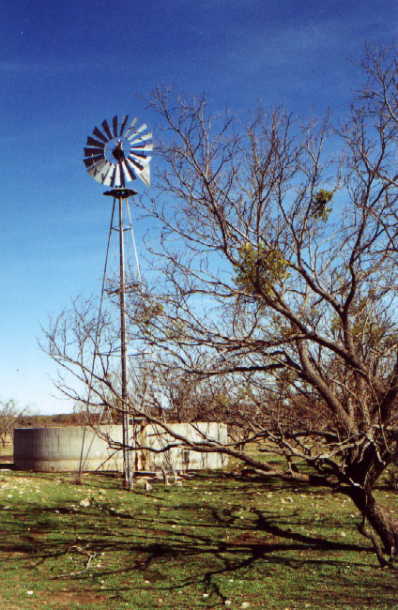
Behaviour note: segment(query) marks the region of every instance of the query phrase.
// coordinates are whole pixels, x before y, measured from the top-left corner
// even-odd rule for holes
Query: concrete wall
[[[14,464],[16,469],[42,472],[83,471],[123,471],[123,456],[117,445],[122,443],[123,435],[121,425],[101,425],[94,429],[86,426],[72,426],[52,428],[18,428],[14,430]],[[172,470],[190,470],[223,468],[227,462],[227,457],[216,453],[202,453],[181,447],[175,447],[161,453],[156,453],[146,450],[131,451],[131,463],[133,470],[139,471]],[[200,442],[208,438],[224,443],[227,439],[227,425],[218,423],[201,422],[193,424],[184,423],[170,424],[169,427],[178,434],[193,442]],[[170,443],[182,443],[174,439],[172,435],[164,431],[160,425],[149,424],[134,427],[138,446],[145,446],[161,450]]]
[[[182,447],[175,447],[161,453],[146,452],[143,461],[147,470],[157,470],[161,469],[168,470],[185,470],[216,469],[223,468],[227,463],[227,456],[217,453],[202,453]],[[202,442],[209,439],[224,443],[228,441],[227,428],[226,424],[211,422],[198,422],[196,423],[177,423],[169,424],[169,428],[179,435],[193,442]],[[142,439],[142,443],[154,449],[160,449],[172,443],[183,443],[177,440],[160,426],[149,424],[144,427]]]
[[[122,453],[109,447],[108,439],[118,442],[122,442],[122,425],[106,425],[98,427],[98,433],[88,426],[73,426],[54,428],[18,428],[14,430],[14,466],[20,470],[31,470],[45,472],[69,471],[118,470],[122,471],[123,466]]]

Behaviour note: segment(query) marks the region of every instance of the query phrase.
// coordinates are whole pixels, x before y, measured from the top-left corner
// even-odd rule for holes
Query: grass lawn
[[[120,479],[110,475],[85,475],[81,485],[74,484],[74,475],[16,472],[3,465],[0,474],[0,560],[0,606],[2,610],[16,609],[91,608],[95,609],[158,608],[188,609],[193,608],[398,608],[398,574],[379,568],[374,554],[355,528],[358,518],[349,500],[320,489],[282,485],[274,480],[265,484],[215,473],[202,474],[178,486],[166,487],[159,482],[151,492],[137,491],[128,493],[120,489]],[[398,510],[398,496],[391,492],[379,491],[386,503]]]

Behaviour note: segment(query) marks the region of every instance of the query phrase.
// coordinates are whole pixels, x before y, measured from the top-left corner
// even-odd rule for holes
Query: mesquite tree
[[[174,102],[167,92],[156,92],[153,104],[166,125],[160,147],[163,168],[157,180],[157,193],[146,210],[162,224],[161,246],[155,252],[163,263],[163,283],[144,299],[147,315],[141,316],[143,303],[136,297],[130,310],[141,337],[154,341],[165,365],[202,381],[215,376],[234,377],[236,387],[252,387],[256,400],[262,398],[265,418],[254,417],[250,422],[253,438],[264,438],[264,450],[276,450],[287,458],[288,466],[280,475],[334,487],[350,497],[363,516],[382,563],[397,554],[398,522],[374,499],[373,488],[385,468],[397,459],[398,329],[397,321],[398,173],[396,166],[398,147],[397,61],[386,53],[369,54],[363,63],[368,80],[345,125],[333,130],[327,122],[300,126],[284,112],[259,113],[247,128],[241,128],[229,117],[209,117],[204,100]],[[239,457],[265,473],[276,469],[265,462],[240,453]],[[310,464],[313,476],[300,466]],[[236,455],[235,445],[224,449]]]
[[[174,100],[168,91],[156,91],[151,104],[160,114],[163,130],[158,147],[158,171],[151,200],[143,199],[142,206],[160,225],[159,245],[151,250],[160,276],[150,287],[129,295],[130,337],[156,347],[156,371],[163,371],[169,383],[182,376],[196,389],[217,378],[230,387],[228,407],[244,411],[245,440],[259,441],[261,454],[257,459],[234,437],[224,446],[203,442],[196,449],[222,451],[255,468],[260,473],[327,486],[349,496],[364,519],[359,529],[372,540],[381,563],[393,562],[397,554],[398,524],[393,516],[375,500],[374,488],[383,471],[397,458],[398,330],[397,311],[398,215],[398,143],[397,62],[391,53],[369,53],[362,64],[368,82],[352,106],[347,123],[336,128],[327,120],[304,125],[279,109],[271,113],[259,112],[246,127],[230,116],[209,116],[205,100]],[[64,348],[57,349],[57,328],[48,332],[53,354],[60,363],[67,363],[69,344],[64,336]],[[266,458],[275,451],[286,459],[286,466],[277,467]]]

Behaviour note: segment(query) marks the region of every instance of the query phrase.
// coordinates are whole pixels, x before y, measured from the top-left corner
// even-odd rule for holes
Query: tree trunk
[[[398,544],[398,520],[391,516],[386,508],[376,502],[375,498],[370,490],[366,490],[358,486],[359,487],[352,487],[347,493],[361,513],[364,519],[364,524],[359,529],[360,532],[372,540],[377,555],[381,564],[384,565],[390,564],[397,558]],[[367,533],[364,526],[366,520],[378,538],[371,533]]]

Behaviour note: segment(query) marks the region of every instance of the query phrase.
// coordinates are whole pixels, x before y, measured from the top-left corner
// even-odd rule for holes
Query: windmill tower
[[[134,117],[130,122],[127,114],[120,121],[117,115],[113,117],[111,122],[104,120],[101,124],[101,128],[95,127],[91,135],[87,139],[83,160],[89,175],[102,185],[112,188],[103,194],[113,198],[113,204],[109,235],[113,231],[118,232],[119,273],[117,293],[118,297],[120,329],[121,400],[123,413],[123,480],[125,489],[130,489],[132,485],[132,477],[130,461],[130,455],[128,447],[130,443],[128,408],[128,380],[126,318],[125,302],[126,296],[125,245],[125,232],[129,229],[125,221],[129,208],[129,199],[138,193],[134,190],[126,188],[126,184],[139,178],[145,185],[150,186],[150,165],[151,157],[148,153],[153,150],[152,135],[145,123],[138,126],[138,120]],[[105,267],[104,278],[106,273]]]

